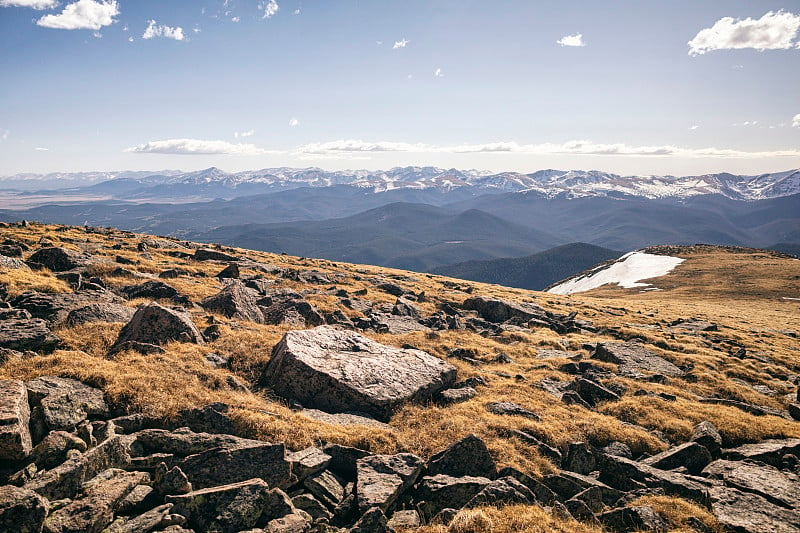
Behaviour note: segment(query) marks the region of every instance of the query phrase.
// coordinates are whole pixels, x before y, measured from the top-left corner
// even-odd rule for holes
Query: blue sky
[[[758,173],[800,167],[800,1],[760,1],[483,1],[117,0],[0,0],[0,175],[28,172],[219,167],[231,171],[279,166],[373,169],[412,164],[493,170],[596,169],[632,174]]]

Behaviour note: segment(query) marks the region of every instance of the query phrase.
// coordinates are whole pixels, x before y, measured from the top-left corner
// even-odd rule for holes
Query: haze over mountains
[[[296,255],[425,271],[435,270],[489,282],[486,270],[507,272],[495,282],[541,289],[548,284],[511,273],[536,263],[529,256],[573,242],[607,249],[565,248],[546,256],[546,262],[561,261],[554,269],[562,278],[579,271],[593,262],[569,272],[565,250],[588,252],[586,261],[603,262],[611,251],[624,252],[656,244],[708,243],[760,247],[796,247],[800,241],[800,169],[745,177],[725,173],[683,177],[665,176],[621,176],[605,172],[544,170],[527,174],[511,172],[496,173],[428,167],[400,167],[385,171],[327,171],[317,168],[296,169],[282,168],[230,173],[213,168],[194,172],[169,171],[20,175],[0,179],[0,207],[17,207],[0,210],[0,220],[26,219],[65,224],[107,226]],[[449,267],[455,263],[521,258],[515,262]]]

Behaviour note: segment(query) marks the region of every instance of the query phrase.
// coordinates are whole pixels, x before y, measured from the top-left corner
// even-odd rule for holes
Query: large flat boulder
[[[247,287],[240,280],[235,280],[230,283],[217,294],[206,298],[200,304],[205,310],[221,314],[227,317],[242,320],[246,320],[258,323],[264,323],[265,319],[264,314],[257,304],[257,300],[258,292]]]
[[[86,306],[71,310],[66,317],[65,324],[69,327],[91,322],[127,322],[132,318],[135,313],[135,309],[122,304],[112,303],[94,303]]]
[[[124,346],[139,343],[139,344],[160,345],[174,341],[191,342],[199,344],[205,344],[202,335],[187,312],[166,307],[154,302],[138,309],[130,321],[124,326],[110,351],[113,353],[119,350]]]
[[[260,385],[270,388],[278,394],[307,406],[331,412],[358,411],[386,420],[399,405],[408,401],[421,401],[429,398],[439,391],[452,385],[457,377],[455,367],[422,351],[413,349],[400,349],[384,345],[353,332],[339,330],[329,326],[321,326],[314,329],[288,332],[273,350],[272,357],[260,380]]]
[[[719,460],[708,465],[702,472],[706,476],[724,481],[728,485],[749,492],[757,494],[774,504],[789,508],[800,509],[800,477],[794,473],[781,471],[774,467],[759,463]]]
[[[89,255],[73,250],[61,247],[47,247],[39,250],[34,253],[29,257],[28,261],[40,264],[54,272],[61,272],[87,266],[91,263],[92,259]]]
[[[284,444],[275,444],[261,443],[254,446],[233,449],[215,448],[187,457],[180,466],[195,488],[201,488],[244,481],[256,477],[264,480],[272,487],[284,487],[289,484],[291,476],[291,463],[286,459]]]
[[[389,509],[399,496],[414,483],[423,469],[424,463],[419,457],[406,453],[392,455],[375,455],[366,457],[357,461],[357,471],[356,494],[359,509],[364,512],[376,506],[385,512]]]
[[[0,531],[24,533],[41,533],[49,508],[49,504],[47,500],[36,493],[26,489],[7,485],[0,487]]]
[[[33,448],[29,428],[30,414],[27,391],[24,382],[17,380],[0,380],[0,462],[21,460],[28,456]]]
[[[48,293],[28,291],[11,300],[12,307],[28,311],[33,318],[43,319],[52,325],[59,325],[64,323],[71,311],[93,304],[102,303],[122,303],[122,299],[109,291],[105,290],[83,290],[71,293]]]
[[[620,374],[627,377],[642,378],[648,375],[657,374],[670,377],[679,377],[684,375],[683,371],[675,365],[643,346],[634,342],[627,342],[623,343],[598,343],[593,358],[603,361],[618,364]]]
[[[710,487],[711,509],[716,519],[726,530],[741,533],[795,533],[800,530],[800,513],[795,509],[788,509],[771,503],[759,495],[729,487]]]
[[[102,391],[74,379],[51,376],[42,376],[26,383],[30,404],[34,409],[37,420],[40,419],[48,430],[71,430],[81,422],[92,416],[108,416],[109,410]]]
[[[547,312],[538,305],[530,303],[521,303],[495,298],[491,298],[479,296],[469,297],[462,305],[464,309],[477,311],[482,318],[490,322],[497,323],[501,323],[513,318],[517,318],[525,321],[533,319],[542,320],[547,320]]]
[[[34,351],[48,353],[53,352],[62,340],[49,329],[48,323],[44,320],[36,318],[30,319],[10,319],[0,321],[0,348],[22,351]]]

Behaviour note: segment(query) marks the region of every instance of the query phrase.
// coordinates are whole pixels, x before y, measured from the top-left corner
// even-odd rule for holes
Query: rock
[[[309,494],[301,494],[292,498],[292,503],[296,509],[304,511],[310,515],[314,521],[323,519],[329,521],[333,516],[326,506],[313,496]]]
[[[221,402],[215,402],[200,408],[193,408],[180,411],[178,418],[173,427],[187,427],[196,432],[203,432],[217,434],[231,434],[235,433],[235,429],[233,421],[227,416],[228,405]]]
[[[387,524],[389,528],[406,530],[419,528],[422,525],[419,513],[415,510],[400,510],[395,512],[389,520]]]
[[[102,391],[74,379],[51,376],[42,376],[26,383],[30,404],[35,408],[40,406],[42,419],[47,429],[52,430],[71,430],[90,416],[108,416],[109,410]]]
[[[266,307],[261,308],[264,323],[269,324],[286,324],[295,325],[299,327],[310,326],[317,326],[325,323],[324,317],[308,302],[300,298],[277,301]]]
[[[633,455],[631,450],[629,446],[621,442],[613,441],[603,448],[601,452],[608,455],[623,457],[628,459],[632,459]]]
[[[443,474],[423,477],[416,491],[416,500],[422,502],[420,508],[428,521],[445,508],[460,509],[485,487],[490,484],[491,480],[485,477],[469,476],[463,476],[455,477]]]
[[[534,420],[539,421],[540,417],[536,414],[512,402],[493,402],[486,404],[486,408],[490,413],[498,415],[515,415],[520,416]]]
[[[403,298],[398,298],[395,303],[392,309],[392,315],[411,317],[417,319],[420,317],[418,310],[414,304],[407,300]]]
[[[109,303],[97,303],[71,310],[68,314],[65,320],[65,325],[70,326],[74,326],[89,322],[128,322],[134,315],[135,309],[121,304]]]
[[[24,382],[17,380],[0,380],[0,458],[1,462],[24,460],[32,451],[32,442],[29,428],[30,416],[30,411],[27,391]]]
[[[30,256],[28,261],[34,263],[38,263],[54,272],[61,272],[87,266],[91,263],[91,257],[80,252],[60,247],[48,247],[40,249]]]
[[[594,513],[585,502],[579,499],[569,499],[564,504],[571,516],[580,521],[586,521],[594,519]]]
[[[558,449],[553,447],[534,436],[526,432],[519,430],[507,428],[498,428],[498,433],[504,436],[515,437],[528,445],[535,447],[540,454],[553,462],[556,466],[560,466],[562,461],[562,454]]]
[[[800,439],[792,439],[779,440],[775,439],[765,440],[759,443],[750,444],[746,444],[736,448],[728,449],[722,451],[722,457],[731,460],[742,460],[759,461],[774,466],[779,466],[781,460],[784,455],[791,454],[800,456]]]
[[[740,533],[795,533],[800,530],[800,513],[795,509],[787,509],[773,504],[756,494],[740,491],[733,487],[710,487],[711,510],[720,525],[728,530]]]
[[[306,489],[318,499],[332,507],[334,507],[343,501],[347,495],[345,493],[345,482],[328,470],[324,470],[317,474],[307,477],[303,484]]]
[[[185,517],[170,512],[174,505],[169,503],[158,506],[132,519],[122,522],[117,521],[111,524],[107,529],[107,533],[149,533],[156,530],[168,531],[167,527],[174,526],[182,526],[186,521]]]
[[[490,505],[494,506],[520,504],[529,505],[535,503],[536,499],[534,494],[522,483],[512,477],[505,477],[493,481],[472,498],[465,506],[467,508],[472,508]]]
[[[608,401],[614,401],[619,400],[619,396],[607,388],[592,380],[581,377],[577,377],[574,383],[576,391],[587,404],[594,407],[601,402]]]
[[[717,457],[720,452],[722,444],[722,438],[713,423],[707,421],[703,421],[694,426],[691,441],[699,444],[703,446],[711,453],[712,457]]]
[[[174,279],[178,278],[182,276],[187,276],[190,274],[188,271],[181,269],[170,269],[160,272],[158,276],[161,279]]]
[[[291,472],[297,478],[298,482],[302,482],[306,477],[317,473],[327,468],[332,461],[332,457],[316,447],[311,447],[287,455],[286,459],[291,465]]]
[[[350,533],[393,533],[394,530],[388,526],[388,522],[384,514],[380,508],[374,507],[365,512],[351,530],[350,528]]]
[[[501,323],[513,318],[518,318],[524,320],[536,319],[543,320],[547,319],[546,311],[538,305],[527,303],[520,303],[499,299],[477,296],[469,298],[463,302],[462,307],[465,309],[477,311],[482,318],[490,322],[497,323]]]
[[[200,248],[195,251],[193,258],[198,261],[207,261],[211,260],[215,261],[234,262],[239,260],[239,258],[233,255],[216,250],[205,248]]]
[[[233,318],[239,320],[246,320],[258,323],[265,323],[264,315],[257,303],[257,292],[248,288],[240,281],[236,280],[228,284],[222,291],[215,295],[204,299],[200,305],[207,311],[221,314],[229,318]]]
[[[213,434],[201,432],[194,432],[186,428],[180,428],[173,431],[162,429],[145,429],[135,433],[136,447],[140,446],[144,453],[167,453],[184,457],[193,455],[217,448],[228,450],[266,445],[263,441],[248,439],[225,434]]]
[[[562,468],[574,472],[585,475],[595,470],[596,464],[594,453],[590,446],[584,442],[574,442],[569,444],[568,452],[562,463]]]
[[[799,421],[800,421],[800,404],[796,403],[792,403],[787,406],[787,409],[789,413],[789,414],[794,420]]]
[[[0,487],[0,531],[23,533],[41,533],[49,508],[49,502],[35,492],[22,488],[7,485]]]
[[[405,289],[394,283],[390,282],[384,282],[377,285],[376,286],[377,289],[397,297],[401,297],[406,293]]]
[[[38,318],[34,319],[13,319],[0,321],[0,348],[22,351],[33,351],[49,353],[55,350],[61,342],[60,338],[50,330],[46,321]]]
[[[184,494],[191,492],[193,488],[186,474],[177,466],[169,469],[166,464],[162,462],[156,468],[154,472],[153,487],[155,491],[161,495]]]
[[[279,395],[299,402],[304,405],[330,411],[362,411],[384,420],[390,417],[394,409],[404,402],[424,400],[455,382],[456,369],[447,363],[420,350],[398,349],[380,344],[356,333],[338,330],[328,325],[308,330],[287,332],[279,344],[275,346],[269,363],[260,381],[260,385],[270,387]]]
[[[286,487],[291,480],[291,463],[285,459],[285,448],[283,444],[260,443],[256,445],[231,449],[218,448],[210,449],[187,457],[180,466],[195,488],[204,488],[217,485],[234,483],[257,477],[263,479],[272,487]]]
[[[28,310],[32,317],[46,320],[51,326],[60,325],[65,321],[70,311],[96,303],[122,303],[122,299],[107,290],[83,290],[78,292],[68,293],[44,293],[27,291],[10,301],[13,308]]]
[[[217,531],[221,533],[234,533],[255,527],[261,518],[270,497],[270,489],[266,482],[257,478],[231,484],[196,490],[187,494],[165,496],[166,503],[174,504],[173,511],[186,517],[188,525],[198,531]]]
[[[612,507],[624,494],[620,491],[603,485],[595,485],[587,488],[572,497],[573,499],[583,501],[592,512],[600,512],[606,506]]]
[[[127,472],[117,469],[111,469],[103,472],[93,479],[83,485],[80,496],[69,504],[51,513],[44,522],[47,533],[99,533],[113,521],[114,514],[125,497],[138,485],[149,481],[149,475],[141,472]]]
[[[120,502],[117,514],[127,516],[134,515],[145,511],[150,508],[155,501],[160,497],[151,486],[142,484],[137,486]]]
[[[628,507],[612,510],[602,514],[597,517],[600,522],[611,530],[616,532],[649,531],[661,533],[666,533],[668,529],[668,525],[651,507],[645,506],[637,506],[635,507]]]
[[[424,467],[422,460],[416,456],[406,453],[392,455],[372,455],[357,461],[357,472],[356,493],[359,509],[363,512],[373,507],[379,507],[382,511],[387,511],[398,497],[414,483]]]
[[[707,487],[683,475],[675,472],[661,470],[626,458],[608,455],[597,457],[600,461],[600,473],[599,480],[615,488],[625,491],[637,488],[636,483],[642,483],[651,488],[662,488],[667,495],[676,495],[705,505],[708,500]]]
[[[772,503],[783,507],[800,510],[800,477],[790,472],[783,472],[772,466],[757,463],[721,460],[717,460],[705,467],[702,474],[710,478],[722,480],[728,485],[744,491],[757,494]]]
[[[369,315],[370,321],[368,327],[380,333],[386,333],[394,335],[400,335],[417,331],[430,331],[430,329],[415,318],[407,316],[400,316],[384,313],[374,312]],[[367,329],[363,326],[359,325],[363,329]]]
[[[712,456],[706,448],[696,442],[688,442],[655,455],[642,461],[645,464],[664,470],[671,470],[681,467],[685,467],[690,474],[699,474],[712,460]]]
[[[560,474],[556,474],[544,476],[542,479],[542,483],[550,489],[553,493],[558,495],[563,500],[567,500],[572,498],[584,490],[584,487],[576,481],[565,475],[566,471]]]
[[[85,452],[87,448],[87,443],[75,435],[64,431],[50,431],[41,442],[34,447],[29,459],[36,464],[38,468],[43,470],[53,468],[67,460],[68,456],[67,452],[71,450],[77,450],[80,452]]]
[[[367,426],[382,429],[393,432],[393,428],[387,424],[376,419],[364,413],[353,412],[333,413],[329,413],[315,409],[303,409],[299,412],[307,417],[333,425],[348,426]]]
[[[131,341],[141,343],[159,345],[174,341],[191,342],[199,344],[205,344],[202,335],[191,319],[188,313],[168,308],[154,302],[138,309],[131,320],[122,329],[110,353],[115,353],[123,343]]]
[[[120,291],[129,299],[143,298],[146,299],[171,299],[176,297],[179,293],[175,288],[160,281],[152,280],[141,284],[123,287]]]
[[[299,514],[292,513],[284,516],[283,517],[270,520],[265,526],[263,530],[264,533],[303,533],[311,531],[311,526],[304,517]]]
[[[471,476],[493,478],[496,473],[496,464],[484,442],[480,437],[471,434],[452,444],[447,448],[432,456],[427,465],[427,473],[431,476],[442,474],[454,477]]]
[[[221,271],[215,276],[219,279],[239,279],[240,275],[240,271],[238,265],[235,263],[231,263]]]
[[[358,460],[371,455],[367,451],[352,447],[345,446],[337,444],[327,444],[322,450],[331,457],[330,469],[334,472],[342,476],[347,479],[355,480],[357,471],[356,466]]]
[[[685,374],[681,369],[648,349],[636,343],[630,342],[623,343],[599,343],[592,357],[602,361],[618,364],[620,374],[624,376],[641,379],[647,377],[647,374],[658,374],[670,377],[680,377]]]
[[[464,387],[460,388],[453,388],[444,390],[439,393],[437,397],[437,402],[442,405],[451,405],[467,401],[477,396],[477,391],[471,387]]]
[[[556,495],[551,489],[541,482],[522,472],[511,467],[504,467],[497,474],[497,478],[510,477],[515,478],[529,488],[536,498],[537,501],[545,505],[549,505],[556,500]]]
[[[15,258],[0,254],[0,269],[6,270],[7,269],[11,269],[30,270],[30,268],[25,262],[20,259]]]

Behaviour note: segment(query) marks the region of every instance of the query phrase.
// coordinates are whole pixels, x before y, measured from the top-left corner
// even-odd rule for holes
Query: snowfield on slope
[[[591,273],[570,279],[551,288],[546,292],[565,295],[587,291],[608,284],[616,284],[624,288],[646,287],[651,285],[640,281],[662,276],[667,274],[685,259],[668,256],[650,254],[638,251],[634,251],[623,256],[609,266],[598,267]]]

